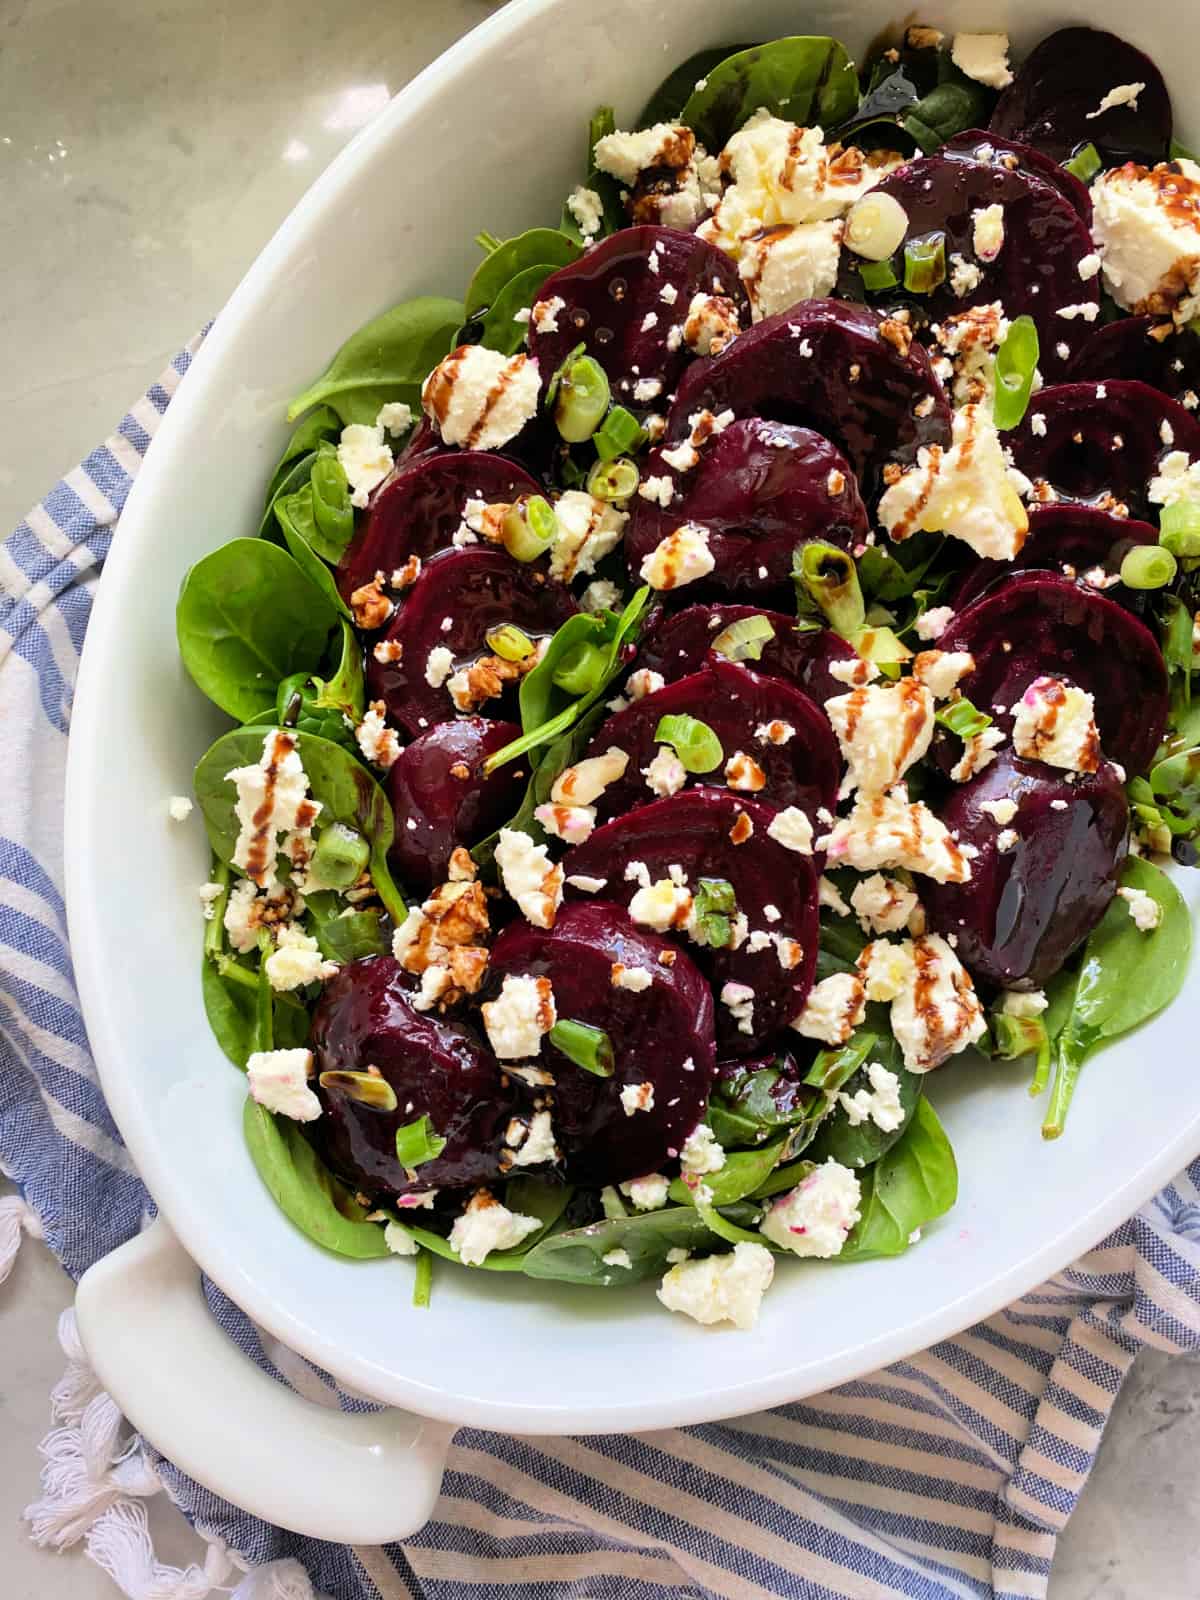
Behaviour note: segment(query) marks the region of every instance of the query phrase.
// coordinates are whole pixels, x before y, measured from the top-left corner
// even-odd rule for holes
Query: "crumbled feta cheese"
[[[1029,685],[1014,711],[1013,744],[1017,755],[1073,771],[1092,772],[1097,771],[1100,761],[1100,740],[1094,717],[1094,700],[1092,695],[1055,677],[1042,676]]]
[[[682,1312],[701,1324],[710,1325],[727,1321],[744,1331],[753,1328],[757,1321],[763,1297],[774,1276],[774,1259],[766,1247],[746,1242],[738,1242],[731,1253],[694,1260],[682,1260],[667,1271],[657,1292],[658,1299],[668,1310]]]
[[[276,948],[265,957],[264,968],[271,989],[286,992],[333,976],[338,970],[338,962],[326,960],[321,953],[316,938],[309,935],[297,924],[287,924],[278,931]]]
[[[577,224],[585,241],[599,233],[604,219],[603,203],[599,194],[594,190],[583,185],[577,185],[569,194],[566,201],[567,208]]]
[[[893,946],[876,942],[863,949],[858,962],[869,999],[891,1000],[891,1026],[909,1072],[927,1072],[980,1038],[987,1029],[984,1013],[969,975],[946,940],[934,933]]]
[[[950,775],[954,782],[965,782],[988,766],[995,758],[995,750],[1005,743],[1005,736],[998,727],[991,726],[965,740],[963,753],[958,762],[951,768]]]
[[[424,677],[427,684],[434,688],[441,688],[454,669],[454,655],[447,647],[439,645],[432,648],[426,660]]]
[[[1010,798],[1005,797],[994,800],[981,802],[979,809],[992,818],[999,826],[1003,826],[1010,822],[1017,813],[1017,804]]]
[[[668,475],[648,475],[639,486],[638,492],[641,498],[666,508],[674,498],[675,492],[673,480]]]
[[[170,797],[168,804],[168,814],[171,820],[178,822],[186,821],[193,810],[193,803],[189,797],[177,795]]]
[[[860,687],[877,679],[880,675],[878,667],[872,662],[862,658],[840,659],[830,662],[827,669],[830,675],[837,680],[853,687]]]
[[[607,885],[607,878],[598,878],[586,875],[568,875],[565,880],[567,884],[581,892],[592,894],[597,893]]]
[[[512,1157],[513,1165],[519,1167],[539,1165],[556,1162],[559,1156],[553,1132],[551,1113],[547,1110],[536,1111],[529,1123],[528,1130]]]
[[[563,868],[550,863],[545,844],[537,844],[525,833],[503,827],[500,831],[495,853],[495,859],[505,890],[516,903],[528,921],[537,927],[548,928],[553,927],[562,897]]]
[[[633,921],[661,932],[687,927],[693,915],[693,898],[686,886],[667,879],[660,879],[653,883],[640,887],[631,900],[629,906],[629,914]]]
[[[650,988],[653,982],[653,974],[643,968],[627,966],[620,962],[614,962],[612,968],[612,985],[636,993],[641,993]]]
[[[1029,525],[989,408],[971,403],[954,412],[952,443],[947,451],[936,445],[920,448],[916,465],[905,472],[885,492],[879,503],[879,519],[893,541],[903,540],[919,530],[930,532],[944,531],[968,544],[980,557],[1010,561],[1024,545]]]
[[[547,833],[571,845],[583,843],[590,837],[595,827],[597,815],[595,806],[578,806],[543,803],[535,807],[534,818]]]
[[[445,357],[426,379],[422,389],[422,405],[445,443],[480,450],[498,449],[513,439],[537,413],[540,391],[540,379],[537,361],[524,354],[508,356],[480,345],[462,345]]]
[[[950,257],[950,282],[953,293],[960,298],[964,298],[975,291],[982,283],[982,271],[976,264],[970,263],[959,253],[952,253]]]
[[[755,991],[750,986],[734,981],[726,981],[720,992],[720,1001],[728,1008],[738,1027],[738,1031],[747,1034],[753,1034],[753,1018]]]
[[[624,776],[629,760],[628,752],[615,747],[611,747],[602,754],[582,760],[563,770],[553,784],[550,797],[555,803],[567,805],[588,805],[599,799],[607,787]]]
[[[845,1042],[865,1017],[863,984],[855,974],[838,972],[824,979],[811,988],[802,1011],[792,1020],[791,1027],[805,1037],[815,1039],[829,1045],[839,1045]]]
[[[557,526],[550,554],[550,574],[567,583],[577,576],[592,574],[599,561],[621,542],[628,516],[611,503],[600,500],[586,491],[569,490],[558,497],[555,506]]]
[[[1132,887],[1122,887],[1117,890],[1117,895],[1125,901],[1137,929],[1143,932],[1150,932],[1159,926],[1162,918],[1162,905],[1146,892]]]
[[[913,676],[929,690],[935,700],[949,699],[962,677],[975,669],[974,657],[968,652],[947,652],[932,650],[918,653],[912,663]]]
[[[215,919],[216,902],[224,892],[224,886],[219,883],[210,881],[200,886],[197,892],[203,908],[203,916],[206,921],[211,921]],[[251,898],[254,892],[253,885],[251,885]]]
[[[642,580],[658,591],[671,590],[695,581],[714,570],[715,560],[708,543],[708,530],[693,523],[685,523],[663,539],[642,561],[639,572]]]
[[[601,1259],[603,1265],[628,1269],[632,1269],[632,1261],[627,1250],[623,1248],[614,1248],[603,1255]]]
[[[971,877],[968,861],[942,822],[922,802],[908,803],[901,788],[889,794],[861,795],[848,817],[836,821],[830,833],[817,840],[817,848],[826,851],[831,864],[869,871],[882,867],[900,867],[929,876],[939,882],[966,882]]]
[[[559,331],[558,314],[565,308],[565,301],[561,296],[555,295],[548,300],[535,302],[530,311],[531,324],[537,333],[547,334]]]
[[[652,1110],[654,1105],[654,1086],[649,1080],[638,1083],[625,1085],[621,1090],[619,1097],[626,1116],[632,1116],[639,1111],[648,1112]]]
[[[919,906],[918,896],[898,880],[875,873],[858,882],[851,894],[850,902],[863,930],[873,934],[897,932],[909,926],[910,919]]]
[[[1187,159],[1147,168],[1130,163],[1100,174],[1091,188],[1094,205],[1093,235],[1102,259],[1104,285],[1122,308],[1142,315],[1173,316],[1181,326],[1200,313],[1200,168]]]
[[[235,813],[240,829],[233,853],[232,862],[260,887],[267,888],[276,883],[277,835],[292,831],[306,838],[321,810],[321,804],[309,798],[309,784],[293,734],[274,729],[264,737],[263,754],[257,764],[233,770],[224,776],[237,790]]]
[[[740,792],[759,793],[765,788],[767,779],[764,771],[754,758],[743,751],[737,750],[724,765],[724,775],[727,786]]]
[[[579,603],[580,608],[584,613],[594,614],[604,610],[619,611],[623,601],[622,591],[609,579],[597,579],[588,584],[580,596]]]
[[[1183,450],[1170,450],[1159,462],[1157,472],[1151,477],[1147,495],[1153,504],[1167,506],[1188,502],[1200,503],[1200,460],[1192,461]]]
[[[1063,319],[1071,321],[1081,317],[1088,322],[1096,321],[1099,311],[1098,303],[1093,302],[1085,302],[1058,308],[1056,314]]]
[[[1003,246],[1005,234],[1003,207],[998,203],[976,210],[973,214],[973,244],[976,255],[981,261],[990,262],[997,258]]]
[[[656,692],[665,686],[665,680],[662,674],[647,668],[639,668],[631,674],[625,686],[632,700],[636,701]]]
[[[345,472],[350,489],[352,505],[360,509],[367,505],[370,494],[391,472],[393,464],[392,451],[385,441],[383,425],[349,424],[342,430],[337,450],[337,459]]]
[[[871,684],[826,701],[824,708],[839,742],[848,770],[842,787],[845,794],[856,788],[864,795],[881,793],[894,787],[908,767],[927,753],[934,729],[934,699],[929,690],[913,677],[893,683]]]
[[[801,854],[812,855],[813,832],[811,822],[806,813],[794,806],[788,806],[777,812],[768,826],[768,835],[786,848]]]
[[[694,137],[689,129],[676,123],[657,123],[651,127],[633,132],[616,131],[601,138],[595,145],[593,157],[597,169],[616,178],[625,185],[633,186],[643,170],[664,166],[673,168],[686,163],[694,146]]]
[[[1098,252],[1091,252],[1080,259],[1077,267],[1078,275],[1082,281],[1091,281],[1098,275],[1102,264],[1102,258]]]
[[[950,623],[954,614],[953,608],[947,605],[928,610],[921,615],[916,624],[916,631],[919,638],[926,641],[936,640]]]
[[[681,1168],[684,1173],[692,1177],[700,1177],[719,1171],[725,1164],[726,1157],[724,1149],[715,1138],[707,1124],[701,1122],[692,1131],[684,1142],[680,1155]]]
[[[703,356],[719,354],[740,332],[740,323],[737,306],[727,295],[705,294],[701,291],[693,295],[682,330],[683,341],[697,354]]]
[[[838,1093],[838,1103],[845,1110],[850,1127],[857,1126],[869,1120],[884,1132],[896,1132],[905,1120],[900,1094],[900,1081],[897,1075],[877,1062],[871,1062],[866,1069],[871,1089],[861,1088],[852,1096],[844,1092]]]
[[[756,322],[785,311],[804,300],[827,297],[837,282],[844,225],[841,221],[816,221],[797,225],[775,227],[743,241],[738,264]]]
[[[959,33],[954,36],[951,51],[952,61],[966,76],[990,88],[1003,89],[1013,82],[1013,75],[1008,65],[1009,37],[1004,33]]]
[[[1139,96],[1148,86],[1143,82],[1135,82],[1130,84],[1120,85],[1105,94],[1096,110],[1086,114],[1086,120],[1095,120],[1111,109],[1128,105],[1133,111],[1137,110]]]
[[[636,402],[644,404],[658,397],[662,392],[662,380],[656,377],[637,378],[633,390],[633,397]]]
[[[393,436],[399,436],[407,432],[413,425],[413,412],[408,404],[401,402],[389,402],[382,406],[377,415],[375,423],[376,427]]]
[[[840,1253],[850,1232],[860,1216],[861,1186],[857,1176],[848,1168],[831,1158],[812,1172],[796,1187],[772,1201],[760,1225],[760,1232],[773,1243],[802,1257],[829,1259]]]
[[[1019,1018],[1032,1019],[1044,1013],[1048,1008],[1049,1003],[1048,998],[1042,990],[1028,992],[1014,991],[1005,991],[1000,1007],[1002,1013]]]
[[[356,741],[360,750],[367,759],[385,770],[389,770],[402,752],[397,732],[386,725],[384,701],[376,701],[371,704],[362,721],[355,730]]]
[[[419,1252],[420,1246],[403,1225],[397,1221],[389,1221],[384,1228],[384,1236],[385,1244],[389,1252],[402,1256],[416,1256]]]
[[[755,728],[755,738],[758,743],[780,746],[787,744],[795,735],[795,727],[790,723],[781,719],[774,719],[770,723],[760,724]]]
[[[246,1064],[249,1094],[254,1101],[270,1111],[297,1121],[312,1121],[321,1115],[321,1102],[307,1084],[313,1065],[313,1053],[304,1047],[251,1053]]]
[[[632,1202],[636,1211],[647,1211],[660,1209],[668,1203],[669,1179],[662,1174],[651,1174],[646,1176],[620,1183],[619,1188]]]
[[[537,1218],[513,1212],[499,1202],[485,1189],[480,1189],[472,1197],[462,1214],[455,1220],[449,1236],[449,1243],[464,1264],[480,1266],[492,1252],[513,1248],[542,1225]]]
[[[676,794],[687,782],[687,772],[673,748],[667,745],[660,745],[654,757],[646,767],[641,769],[647,785],[658,796],[665,797]]]
[[[549,978],[510,974],[504,977],[500,994],[495,1000],[483,1004],[481,1008],[484,1023],[493,1052],[501,1060],[522,1060],[538,1054],[542,1037],[550,1031],[557,1019],[552,987]]]

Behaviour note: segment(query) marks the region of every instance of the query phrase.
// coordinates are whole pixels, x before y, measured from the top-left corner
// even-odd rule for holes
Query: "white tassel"
[[[97,1520],[86,1537],[89,1556],[107,1573],[128,1600],[204,1600],[231,1575],[233,1567],[222,1540],[209,1543],[203,1568],[193,1564],[184,1569],[161,1565],[155,1558],[144,1504],[122,1498]]]
[[[44,1238],[42,1226],[37,1215],[21,1196],[13,1194],[0,1198],[0,1285],[6,1280],[15,1262],[21,1240],[22,1231],[37,1239]]]
[[[317,1594],[307,1574],[298,1562],[289,1558],[284,1558],[251,1570],[232,1592],[229,1600],[324,1600],[323,1596]]]
[[[60,1344],[68,1361],[67,1370],[51,1392],[51,1412],[55,1421],[69,1425],[77,1425],[86,1407],[101,1391],[100,1384],[93,1371],[79,1336],[73,1308],[68,1308],[60,1314],[57,1331]]]

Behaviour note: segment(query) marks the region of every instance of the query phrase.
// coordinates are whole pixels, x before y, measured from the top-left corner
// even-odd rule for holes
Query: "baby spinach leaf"
[[[1146,859],[1129,856],[1122,871],[1122,886],[1142,891],[1160,906],[1159,926],[1149,931],[1138,930],[1127,901],[1115,896],[1085,944],[1068,1015],[1056,1042],[1057,1067],[1050,1106],[1042,1131],[1045,1138],[1059,1137],[1084,1062],[1099,1045],[1133,1029],[1165,1007],[1177,995],[1186,975],[1192,943],[1191,919],[1186,902],[1171,879]]]
[[[548,1235],[524,1256],[520,1267],[530,1277],[603,1287],[621,1286],[663,1274],[669,1264],[666,1253],[674,1248],[704,1252],[711,1248],[714,1235],[693,1206],[681,1206],[620,1218],[609,1218]],[[631,1267],[606,1265],[601,1258],[619,1248],[629,1255]]]
[[[202,559],[185,574],[176,611],[177,637],[183,662],[198,687],[223,710],[244,723],[271,710],[279,680],[296,671],[314,669],[321,662],[336,615],[327,598],[309,581],[290,554],[260,539],[235,539]]]
[[[300,458],[314,454],[323,442],[335,442],[340,435],[342,424],[336,412],[328,406],[322,404],[297,423],[273,472],[267,498],[268,508],[278,493],[293,463]]]
[[[716,1172],[705,1174],[700,1183],[711,1192],[711,1199],[705,1199],[703,1203],[709,1206],[726,1206],[757,1191],[777,1165],[786,1148],[787,1139],[785,1135],[757,1149],[727,1153],[724,1165]],[[670,1198],[677,1205],[697,1205],[697,1193],[680,1178],[674,1178],[669,1189]]]
[[[463,318],[461,305],[444,297],[424,296],[403,302],[358,329],[341,347],[321,377],[291,403],[287,414],[290,422],[315,405],[327,403],[346,424],[355,421],[373,422],[381,405],[392,399],[414,403],[413,394],[436,364],[449,352],[454,334]]]
[[[986,126],[990,96],[981,85],[967,77],[953,62],[948,52],[941,50],[938,54],[938,83],[903,116],[902,127],[916,139],[925,155],[933,154],[952,136],[968,128]]]
[[[467,319],[473,319],[486,309],[495,305],[507,285],[520,274],[536,269],[542,270],[542,277],[576,259],[580,253],[578,245],[560,230],[549,228],[534,228],[501,243],[486,256],[473,275],[464,298],[464,310]],[[520,301],[513,309],[517,309],[530,301]]]
[[[750,1197],[756,1201],[783,1193],[797,1186],[815,1170],[815,1163],[806,1158],[778,1166],[759,1186]]]
[[[274,503],[275,519],[283,535],[288,551],[305,576],[345,620],[353,615],[338,590],[331,571],[314,549],[305,535],[305,529],[312,531],[314,524],[311,490],[308,486],[294,494],[283,496]]]
[[[842,1092],[852,1096],[861,1089],[872,1090],[866,1069],[867,1063],[878,1062],[897,1076],[903,1117],[900,1127],[891,1131],[882,1130],[871,1117],[853,1126],[845,1109],[838,1103],[823,1120],[815,1138],[807,1153],[814,1162],[821,1163],[831,1158],[855,1170],[873,1165],[902,1137],[923,1089],[923,1076],[905,1069],[899,1047],[886,1025],[878,1030],[877,1039],[863,1065],[845,1084]]]
[[[812,1088],[791,1083],[775,1068],[764,1067],[753,1070],[742,1069],[714,1084],[706,1118],[717,1141],[727,1150],[761,1145],[779,1130],[792,1127],[806,1120],[819,1100],[824,1108],[824,1096]]]
[[[528,320],[517,321],[517,313],[532,306],[538,298],[541,286],[555,268],[544,264],[537,264],[518,273],[505,284],[487,310],[481,314],[479,343],[509,356],[515,354],[525,345]]]
[[[207,1019],[212,1032],[223,1052],[234,1065],[244,1070],[248,1059],[255,1047],[257,981],[251,970],[224,956],[217,962],[205,956],[202,967],[202,993]]]
[[[957,1197],[957,1168],[951,1145],[930,1102],[921,1096],[902,1137],[877,1162],[859,1175],[861,1187],[860,1217],[836,1260],[860,1260],[903,1254],[913,1232],[951,1209]]]
[[[387,953],[388,945],[381,927],[380,913],[376,910],[360,910],[347,906],[338,895],[331,891],[319,891],[305,895],[306,906],[312,923],[311,930],[319,945],[322,955],[343,964],[369,956]]]
[[[803,126],[833,127],[851,117],[858,104],[858,82],[853,64],[841,43],[826,37],[801,36],[784,38],[737,52],[709,69],[703,89],[693,89],[679,115],[709,152],[716,154],[753,113],[762,108]]]
[[[328,680],[312,674],[294,674],[281,681],[277,693],[275,709],[278,724],[342,744],[353,751],[356,747],[349,723],[356,726],[363,718],[365,690],[361,645],[353,629],[343,619],[340,638],[340,656],[333,674]]]
[[[511,1180],[506,1184],[504,1203],[512,1212],[537,1218],[541,1226],[512,1249],[491,1252],[479,1266],[490,1271],[523,1271],[526,1257],[537,1244],[549,1235],[569,1204],[573,1191],[570,1186],[524,1177]],[[445,1237],[410,1220],[411,1212],[399,1211],[399,1224],[411,1238],[433,1254],[462,1265],[467,1265]]]
[[[641,111],[634,125],[636,129],[650,127],[662,122],[677,121],[686,103],[698,91],[698,84],[715,68],[729,58],[743,53],[755,47],[746,43],[705,49],[694,54],[673,70],[660,84]]]
[[[1200,747],[1182,752],[1157,763],[1151,771],[1149,783],[1161,816],[1172,834],[1190,838],[1200,832]]]
[[[310,481],[312,467],[317,457],[316,449],[281,468],[282,477],[277,474],[277,481],[273,480],[258,527],[258,537],[276,544],[280,542],[281,523],[275,508],[285,498],[303,489]]]
[[[295,1122],[272,1114],[247,1097],[243,1123],[246,1142],[256,1169],[285,1215],[311,1239],[334,1253],[358,1259],[380,1258],[388,1254],[382,1225],[364,1221],[364,1214],[350,1190],[325,1168]]]

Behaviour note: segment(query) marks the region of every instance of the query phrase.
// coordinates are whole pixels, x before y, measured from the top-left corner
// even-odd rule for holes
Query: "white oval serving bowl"
[[[907,1355],[989,1314],[1063,1266],[1136,1208],[1200,1149],[1200,1078],[1188,1069],[1200,968],[1169,1012],[1087,1066],[1064,1139],[1045,1145],[1021,1067],[951,1062],[929,1085],[959,1157],[959,1206],[901,1260],[851,1266],[782,1263],[753,1333],[713,1332],[662,1310],[649,1286],[601,1293],[439,1266],[430,1310],[410,1307],[411,1265],[395,1260],[357,1264],[324,1253],[289,1225],[260,1182],[241,1140],[244,1082],[212,1041],[201,1004],[198,886],[207,876],[208,853],[198,815],[183,829],[166,821],[167,796],[188,790],[193,763],[225,723],[188,681],[175,651],[174,604],[182,573],[196,558],[256,524],[265,481],[286,437],[285,406],[356,326],[411,293],[461,291],[478,256],[472,237],[483,226],[502,235],[555,218],[563,195],[579,177],[588,112],[602,102],[631,117],[660,78],[694,51],[735,36],[771,38],[798,28],[795,5],[694,0],[677,15],[661,15],[640,0],[516,0],[422,73],[340,156],[286,221],[223,311],[164,419],[120,523],[87,638],[71,734],[67,806],[68,905],[78,984],[108,1104],[146,1184],[186,1254],[262,1326],[357,1390],[422,1417],[530,1434],[645,1429],[696,1423],[793,1400]],[[197,1294],[173,1301],[163,1285],[179,1278],[178,1252],[165,1230],[85,1287],[80,1319],[102,1377],[151,1439],[212,1487],[276,1520],[335,1538],[389,1537],[424,1518],[449,1430],[399,1426],[400,1449],[419,1443],[410,1510],[341,1520],[309,1499],[258,1493],[261,1463],[241,1473],[206,1440],[204,1415],[230,1401],[251,1409],[269,1454],[288,1460],[306,1427],[243,1374],[235,1381],[210,1349],[196,1360],[196,1411],[180,1416],[178,1360],[199,1347]],[[1168,0],[1149,0],[1132,15],[1114,0],[1058,5],[945,4],[941,26],[1010,27],[1018,54],[1067,20],[1112,27],[1151,52],[1167,76],[1186,138],[1188,86],[1200,79],[1200,41]],[[811,5],[802,24],[860,50],[904,9],[886,0]],[[154,1389],[155,1339],[132,1332],[128,1295],[161,1291],[160,1339],[174,1326],[176,1398]],[[1200,877],[1184,883],[1195,905]]]

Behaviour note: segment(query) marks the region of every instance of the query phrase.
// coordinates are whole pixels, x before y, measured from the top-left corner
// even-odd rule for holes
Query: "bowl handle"
[[[270,1376],[240,1351],[215,1322],[202,1293],[199,1270],[160,1216],[148,1229],[96,1263],[77,1284],[76,1313],[79,1333],[98,1378],[132,1424],[181,1469],[209,1489],[268,1522],[310,1536],[346,1544],[381,1544],[413,1534],[427,1521],[439,1492],[453,1427],[397,1409],[353,1414],[311,1403]]]

